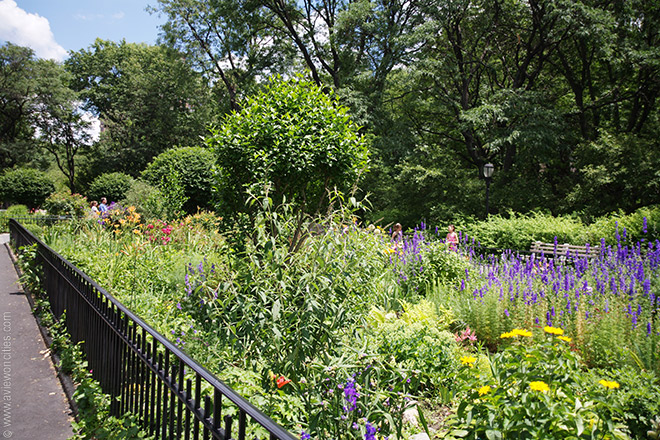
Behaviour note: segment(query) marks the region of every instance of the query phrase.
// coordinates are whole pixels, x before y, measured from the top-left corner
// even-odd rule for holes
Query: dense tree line
[[[316,83],[336,90],[372,139],[372,172],[362,188],[372,193],[376,214],[413,221],[423,218],[449,218],[457,214],[482,215],[484,191],[480,170],[487,161],[495,164],[494,205],[498,211],[544,209],[560,212],[579,211],[594,215],[620,208],[626,210],[658,202],[657,115],[660,7],[649,2],[569,1],[380,0],[376,1],[220,1],[160,0],[157,10],[168,17],[163,40],[195,57],[207,76],[223,80],[226,107],[236,109],[235,96],[251,93],[256,78],[267,73],[305,70]]]
[[[355,0],[159,0],[153,11],[166,17],[159,47],[98,41],[91,48],[72,53],[63,66],[71,93],[67,101],[79,100],[103,121],[105,129],[99,141],[91,145],[83,138],[74,140],[89,151],[79,176],[71,178],[71,188],[78,179],[83,185],[100,172],[123,171],[135,176],[158,154],[174,146],[202,145],[198,138],[230,111],[240,111],[242,99],[255,94],[273,74],[291,77],[301,72],[323,89],[340,97],[370,143],[371,169],[360,186],[372,203],[371,219],[396,220],[411,224],[420,220],[447,220],[461,216],[483,216],[485,188],[481,170],[487,162],[495,164],[491,202],[493,212],[548,210],[555,213],[580,212],[587,217],[619,209],[628,211],[660,201],[658,94],[660,90],[660,5],[645,1],[487,0]],[[18,164],[34,123],[28,118],[5,118],[7,103],[20,115],[22,103],[3,99],[1,152],[3,168]],[[3,79],[14,72],[3,58]],[[25,83],[40,76],[27,68]],[[50,143],[65,151],[63,138]],[[3,54],[21,49],[5,45]],[[35,66],[45,64],[27,56]]]

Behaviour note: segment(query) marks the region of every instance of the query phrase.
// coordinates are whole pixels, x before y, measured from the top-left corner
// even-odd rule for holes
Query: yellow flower
[[[515,337],[515,334],[512,332],[506,332],[501,334],[500,338],[511,338]]]
[[[544,393],[548,392],[549,391],[549,387],[545,382],[541,381],[534,381],[529,384],[529,385],[532,390],[537,391]]]
[[[620,384],[617,382],[616,381],[600,380],[599,383],[600,384],[604,386],[605,388],[610,389],[615,389],[620,388]]]
[[[550,334],[557,335],[563,335],[563,330],[560,328],[553,327],[549,326],[545,326],[544,329],[545,332]]]
[[[522,329],[515,329],[510,332],[514,334],[512,335],[518,336],[531,337],[532,335],[532,333],[530,331]]]
[[[460,360],[463,365],[469,365],[471,368],[476,361],[476,358],[472,356],[464,356],[460,358]]]
[[[573,340],[569,337],[563,336],[559,336],[558,339],[559,339],[566,342],[570,342]]]
[[[142,234],[141,231],[137,230],[139,229],[135,229],[134,228],[133,233],[137,235],[141,235]]]
[[[491,387],[488,385],[486,385],[479,388],[478,392],[480,396],[484,395],[490,392],[491,391]]]

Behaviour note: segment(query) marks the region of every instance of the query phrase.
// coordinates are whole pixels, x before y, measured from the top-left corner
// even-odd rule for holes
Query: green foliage
[[[20,283],[26,287],[29,292],[34,295],[38,295],[42,293],[42,289],[43,271],[41,266],[37,261],[37,245],[35,244],[28,247],[22,247],[18,249],[18,264],[21,270]]]
[[[185,188],[182,183],[182,174],[177,170],[173,164],[170,164],[166,167],[170,170],[162,175],[159,187],[163,196],[162,205],[164,209],[164,218],[168,220],[176,219],[180,217],[184,214],[184,205],[188,200],[188,196],[185,195]]]
[[[31,48],[17,46],[9,42],[5,42],[0,48],[0,102],[2,102],[2,115],[0,119],[0,172],[13,167],[32,167],[42,169],[47,167],[47,162],[39,147],[39,143],[35,141],[36,131],[35,119],[40,115],[41,110],[38,103],[41,98],[52,93],[58,93],[61,89],[61,84],[55,88],[51,84],[47,84],[47,79],[56,71],[61,70],[61,66],[51,61],[38,59]]]
[[[351,121],[346,108],[339,105],[336,100],[323,93],[318,86],[301,78],[285,81],[275,77],[260,93],[244,100],[241,111],[227,115],[221,127],[212,131],[213,135],[207,139],[207,144],[216,153],[219,172],[218,188],[222,199],[222,208],[235,211],[245,211],[247,207],[246,189],[254,185],[261,187],[270,182],[273,186],[272,196],[277,205],[285,199],[295,202],[300,209],[310,213],[318,213],[320,209],[328,204],[330,195],[334,188],[346,192],[356,183],[367,164],[367,151],[364,138],[358,134],[358,127]]]
[[[303,431],[319,439],[323,438],[364,439],[367,424],[378,431],[379,435],[400,439],[405,438],[402,415],[405,410],[414,406],[410,392],[412,381],[416,381],[414,372],[404,369],[370,349],[369,339],[357,337],[352,343],[342,343],[337,355],[325,357],[309,364],[306,377],[300,379],[294,386],[294,390],[303,396],[306,411],[308,415],[307,426]]]
[[[641,206],[660,203],[656,196],[660,187],[660,179],[657,172],[660,162],[655,152],[657,137],[643,134],[613,134],[601,131],[599,138],[594,141],[582,144],[576,149],[577,163],[580,170],[580,182],[573,189],[568,198],[571,208],[580,210],[591,215],[601,216],[610,213],[615,207],[625,212],[631,212]]]
[[[5,233],[9,231],[8,229],[9,219],[13,217],[23,217],[28,215],[28,210],[27,206],[23,205],[11,205],[8,209],[0,211],[0,232]]]
[[[165,199],[161,190],[154,186],[150,185],[142,180],[135,180],[126,193],[124,199],[119,202],[125,206],[134,206],[139,214],[146,220],[150,220],[163,218],[167,218],[167,212],[165,204]]]
[[[617,245],[617,235],[621,237],[621,243],[628,245],[641,241],[652,242],[660,237],[660,206],[656,205],[638,209],[630,214],[619,212],[598,218],[590,223],[585,223],[575,216],[555,216],[538,212],[526,214],[517,214],[511,211],[508,217],[497,215],[491,215],[488,220],[475,222],[461,227],[461,231],[484,247],[498,249],[529,250],[534,241],[553,243],[556,239],[559,244],[567,243],[579,245],[589,243],[593,246],[599,246],[603,238],[608,245]]]
[[[101,198],[103,197],[107,198],[108,202],[117,202],[125,198],[126,194],[135,180],[132,177],[126,174],[117,172],[99,175],[91,184],[87,194],[88,200],[95,200],[100,202]]]
[[[51,215],[63,215],[77,217],[82,217],[89,212],[89,205],[86,198],[79,194],[71,194],[67,192],[57,192],[50,195],[43,204],[43,208]]]
[[[142,173],[142,177],[152,185],[159,186],[171,175],[173,170],[177,173],[186,199],[183,208],[186,213],[193,214],[199,209],[210,209],[215,206],[212,195],[214,175],[213,170],[216,156],[206,148],[198,147],[183,147],[168,150],[156,157]]]
[[[654,419],[660,412],[660,379],[655,375],[646,371],[640,370],[636,367],[618,367],[606,370],[593,369],[584,375],[594,383],[604,377],[615,377],[620,386],[616,393],[611,393],[608,400],[614,401],[613,406],[621,408],[623,420],[627,427],[627,431],[631,438],[641,439],[646,437],[652,426]]]
[[[378,352],[386,359],[390,358],[402,369],[412,372],[412,376],[409,390],[415,394],[422,392],[427,395],[432,395],[442,387],[450,387],[457,370],[457,345],[453,334],[443,329],[449,325],[435,313],[435,307],[432,303],[424,301],[418,305],[404,304],[404,311],[399,319],[394,313],[383,314],[373,310],[371,316],[380,315],[380,319],[371,318],[376,324],[372,328],[378,342]]]
[[[580,366],[579,359],[568,347],[567,341],[560,341],[554,336],[547,334],[535,342],[516,341],[500,352],[490,357],[490,370],[487,374],[479,373],[473,368],[476,358],[470,355],[460,358],[464,365],[459,376],[461,389],[455,415],[450,421],[451,427],[447,438],[508,438],[563,439],[568,437],[581,438],[626,438],[623,406],[618,397],[620,384],[608,374],[599,378],[591,375],[585,375]],[[515,330],[506,337],[525,339],[533,336],[532,332]]]
[[[102,117],[105,129],[91,156],[83,180],[91,181],[100,174],[119,171],[137,177],[151,159],[174,145],[188,146],[198,144],[200,138],[205,132],[205,125],[213,121],[212,113],[215,105],[210,95],[210,88],[194,69],[188,58],[172,48],[131,43],[125,41],[115,42],[98,39],[88,48],[71,53],[64,66],[72,75],[72,88],[79,92],[87,110]]]
[[[640,208],[629,214],[625,214],[617,212],[598,218],[586,228],[585,234],[591,243],[599,243],[601,238],[605,238],[606,243],[610,245],[617,245],[617,233],[621,238],[621,242],[627,245],[631,245],[640,241],[653,242],[660,237],[660,205],[654,205]]]
[[[538,212],[533,212],[526,215],[510,212],[508,218],[498,215],[493,215],[487,220],[474,223],[461,229],[468,237],[476,239],[481,245],[487,248],[523,250],[529,250],[534,241],[553,243],[556,236],[558,243],[571,243],[584,245],[584,224],[576,218],[565,216],[558,217]],[[593,244],[600,244],[599,239]]]
[[[41,206],[49,195],[55,191],[54,183],[42,172],[34,169],[22,168],[7,171],[2,175],[0,175],[0,200],[8,204],[23,204],[32,209]]]

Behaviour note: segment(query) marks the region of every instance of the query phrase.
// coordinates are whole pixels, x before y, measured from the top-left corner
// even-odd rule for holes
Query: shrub
[[[123,200],[134,181],[132,177],[126,174],[118,172],[102,174],[91,183],[88,193],[88,199],[100,201],[101,197],[106,197],[109,202]]]
[[[8,232],[8,228],[9,218],[27,216],[29,211],[25,205],[12,205],[6,210],[0,212],[0,233],[4,233]]]
[[[213,182],[213,168],[215,161],[215,155],[208,149],[201,147],[185,147],[168,150],[156,157],[142,173],[142,177],[151,185],[160,186],[173,170],[178,174],[184,195],[187,199],[183,206],[184,211],[190,214],[196,212],[198,208],[205,209],[210,209],[214,207],[213,198],[211,197]]]
[[[618,378],[610,375],[592,376],[582,372],[579,359],[569,348],[570,339],[561,335],[562,329],[547,326],[538,343],[532,342],[533,332],[517,329],[500,335],[505,339],[520,339],[490,358],[490,371],[474,369],[477,358],[470,355],[460,358],[463,365],[458,381],[462,389],[457,400],[458,404],[455,415],[449,420],[449,426],[455,428],[447,438],[540,438],[553,439],[576,438],[625,438],[622,406],[617,396],[621,392]]]
[[[632,244],[642,240],[653,241],[660,237],[660,206],[650,206],[641,208],[632,213],[627,215],[617,212],[598,219],[587,228],[585,232],[585,240],[591,243],[599,243],[601,238],[605,238],[607,244],[612,245],[617,244],[617,235],[626,244]]]
[[[381,315],[382,319],[374,318],[378,313],[373,310],[371,316],[373,321],[377,323],[372,329],[378,342],[378,352],[385,358],[390,358],[399,365],[401,369],[409,370],[415,374],[411,379],[410,389],[413,393],[420,392],[431,393],[439,387],[449,385],[448,380],[454,376],[457,370],[456,355],[458,348],[453,333],[439,329],[447,326],[435,312],[434,305],[423,300],[419,305],[404,304],[404,311],[399,318],[393,313]]]
[[[125,206],[134,206],[137,212],[141,214],[144,219],[161,219],[166,218],[166,208],[164,204],[163,194],[157,187],[153,186],[142,180],[136,180],[126,193],[125,198],[119,202]]]
[[[556,236],[559,243],[585,244],[583,233],[585,226],[576,218],[565,216],[555,217],[544,213],[534,212],[526,215],[510,212],[508,218],[497,215],[490,216],[488,220],[478,222],[464,228],[462,232],[475,239],[478,243],[487,248],[523,250],[528,250],[533,241],[554,242]]]
[[[50,195],[43,204],[43,208],[51,215],[66,215],[76,217],[83,217],[89,210],[89,206],[85,197],[79,194],[71,194],[67,192],[57,192]]]
[[[285,199],[296,204],[298,209],[314,214],[329,203],[328,197],[334,188],[345,193],[351,189],[368,165],[368,154],[366,141],[359,133],[359,127],[350,120],[347,108],[339,105],[337,99],[329,96],[312,82],[299,77],[285,82],[276,77],[260,93],[246,99],[241,106],[241,111],[227,115],[221,128],[213,131],[207,142],[217,156],[217,162],[220,168],[217,185],[224,201],[232,211],[245,211],[248,207],[245,203],[249,199],[244,189],[254,184],[263,185],[268,182],[274,183],[271,196],[276,204]]]
[[[0,200],[8,204],[23,204],[31,209],[39,207],[55,189],[54,183],[43,172],[33,169],[21,168],[8,171],[0,177]]]

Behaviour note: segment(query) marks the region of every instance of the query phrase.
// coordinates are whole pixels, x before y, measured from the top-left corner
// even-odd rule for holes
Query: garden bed
[[[645,436],[658,412],[659,330],[658,318],[658,244],[603,246],[598,261],[577,260],[565,265],[541,259],[520,260],[512,257],[485,261],[472,257],[466,239],[459,253],[449,251],[436,234],[419,229],[399,247],[393,247],[383,230],[341,226],[341,218],[327,224],[326,233],[307,238],[299,252],[290,252],[295,222],[283,216],[264,217],[252,233],[219,233],[220,220],[209,214],[198,214],[173,223],[160,222],[142,223],[134,211],[120,210],[103,224],[77,221],[44,229],[43,239],[75,263],[139,315],[278,422],[304,438],[407,438],[426,430],[432,436],[521,436],[559,438],[582,430],[587,435]],[[404,422],[403,413],[417,407],[416,421]],[[451,417],[440,417],[446,407],[453,408]]]

